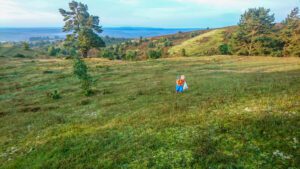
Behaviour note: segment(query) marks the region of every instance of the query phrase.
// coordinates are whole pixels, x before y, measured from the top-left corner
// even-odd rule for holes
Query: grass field
[[[83,96],[78,80],[72,76],[72,61],[55,59],[23,59],[1,58],[0,89],[0,168],[159,168],[163,169],[172,168],[232,168],[295,169],[300,167],[300,130],[300,58],[243,57],[231,56],[195,57],[154,60],[134,62],[109,61],[98,59],[87,60],[94,83],[95,94],[90,97]],[[182,74],[186,75],[190,90],[183,94],[174,93],[176,76]],[[58,90],[62,98],[58,100],[52,100],[46,94]]]

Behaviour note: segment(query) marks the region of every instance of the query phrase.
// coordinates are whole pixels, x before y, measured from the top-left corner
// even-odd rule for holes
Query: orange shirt
[[[186,81],[181,79],[177,81],[177,83],[179,86],[183,86],[185,82]]]

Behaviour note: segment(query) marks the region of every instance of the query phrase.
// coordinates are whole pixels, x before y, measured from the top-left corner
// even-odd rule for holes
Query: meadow
[[[86,59],[93,79],[94,94],[89,97],[84,96],[80,88],[80,82],[72,74],[72,60],[56,59],[26,59],[2,57],[0,64],[0,168],[132,168],[213,168],[233,168],[295,169],[300,167],[300,130],[300,58],[247,57],[233,56],[212,56],[204,57],[173,58],[133,62],[119,61],[111,61],[103,59]],[[190,89],[182,94],[175,94],[175,79],[180,74],[185,74]],[[54,100],[48,94],[57,90],[61,98]]]

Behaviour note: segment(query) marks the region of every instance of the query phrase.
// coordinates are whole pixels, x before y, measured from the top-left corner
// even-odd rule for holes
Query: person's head
[[[183,75],[181,75],[180,79],[183,80],[185,80],[185,76]]]

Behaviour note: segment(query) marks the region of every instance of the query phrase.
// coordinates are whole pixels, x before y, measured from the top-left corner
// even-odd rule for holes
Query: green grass
[[[38,49],[34,49],[24,50],[22,46],[14,46],[8,45],[10,46],[1,46],[0,49],[0,56],[13,57],[17,55],[17,54],[21,54],[25,56],[26,57],[34,57],[39,54],[41,53]]]
[[[96,59],[87,60],[94,82],[94,95],[86,98],[81,91],[79,81],[72,76],[72,60],[39,59],[34,60],[1,58],[0,87],[0,168],[164,168],[267,168],[299,169],[300,111],[300,58],[245,57],[229,56],[215,56],[213,57],[165,59],[136,62],[107,61]],[[183,94],[174,93],[176,75],[185,74],[191,90]],[[52,100],[46,94],[58,90],[62,98],[58,100]]]
[[[223,37],[223,33],[226,29],[216,29],[200,35],[185,41],[180,44],[175,46],[170,49],[169,50],[169,54],[175,56],[181,56],[183,48],[184,49],[186,50],[186,56],[202,56],[214,54],[217,52],[218,54],[219,47],[222,43],[224,38]]]

